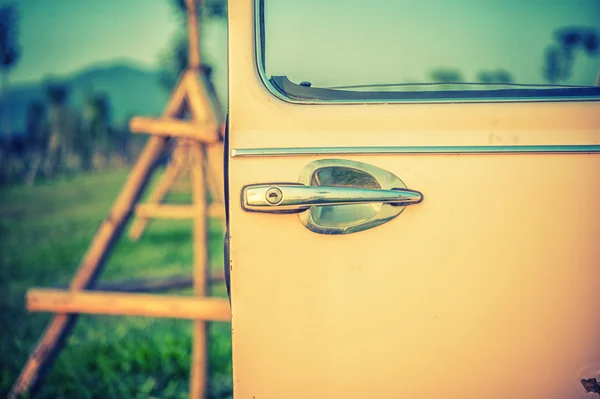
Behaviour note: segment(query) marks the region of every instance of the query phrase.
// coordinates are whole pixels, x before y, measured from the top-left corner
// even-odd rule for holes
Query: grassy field
[[[24,307],[25,291],[31,287],[48,287],[68,284],[101,221],[107,214],[127,175],[125,169],[73,177],[30,187],[0,187],[0,397],[5,397],[32,348],[51,316],[47,314],[29,314]],[[75,330],[47,376],[37,398],[187,398],[191,345],[192,322],[182,320],[156,319],[138,317],[92,316],[80,316]],[[191,221],[155,221],[139,241],[133,244],[125,235],[116,246],[100,281],[192,275]],[[213,323],[210,327],[210,384],[215,395],[229,391],[231,386],[231,346],[229,324]],[[210,221],[210,264],[222,268],[222,233],[219,221]],[[189,201],[188,194],[178,194],[169,199],[178,202]],[[213,288],[213,295],[226,296],[224,286]],[[191,290],[179,290],[171,294],[188,295]]]

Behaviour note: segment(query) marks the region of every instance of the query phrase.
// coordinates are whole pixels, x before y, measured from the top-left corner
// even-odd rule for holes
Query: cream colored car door
[[[517,87],[508,87],[505,97],[486,88],[445,97],[413,101],[408,93],[336,90],[269,73],[264,67],[265,41],[269,58],[269,21],[275,17],[274,1],[230,0],[229,8],[229,111],[226,164],[227,168],[229,256],[231,286],[234,398],[265,399],[278,398],[521,398],[526,399],[593,398],[600,379],[600,104],[594,83],[567,93],[557,85],[545,99],[534,87],[530,98]],[[348,8],[366,3],[348,2]],[[303,11],[289,10],[300,18]],[[286,51],[296,51],[292,41]]]

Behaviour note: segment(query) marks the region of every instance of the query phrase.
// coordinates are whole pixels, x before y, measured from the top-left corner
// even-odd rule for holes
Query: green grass
[[[32,287],[49,287],[68,284],[100,223],[106,216],[126,178],[127,171],[115,170],[44,183],[31,187],[0,187],[0,397],[5,397],[34,345],[51,317],[47,314],[28,314],[24,302],[26,290]],[[91,316],[83,315],[79,321],[36,396],[40,398],[185,398],[188,394],[192,322],[183,320],[157,319],[139,317]],[[158,278],[192,273],[191,221],[155,221],[137,243],[132,242],[124,235],[115,248],[105,268],[100,281],[114,281],[133,278]],[[224,323],[210,323],[209,365],[211,370],[210,385],[214,393],[228,391],[231,386],[231,345],[229,324]],[[219,221],[211,221],[209,233],[210,260],[213,267],[222,267],[222,233]],[[226,296],[223,286],[213,288],[213,295]],[[190,199],[187,195],[178,194],[173,199],[180,203]],[[185,295],[191,292],[179,290],[171,294]]]

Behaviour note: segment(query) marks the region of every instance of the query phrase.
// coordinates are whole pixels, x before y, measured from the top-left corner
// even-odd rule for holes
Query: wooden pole
[[[197,214],[197,210],[195,205],[149,204],[141,204],[136,206],[135,212],[139,217],[147,219],[163,219],[186,220],[191,220],[195,218]],[[214,203],[207,207],[208,216],[216,218],[224,218],[224,205],[221,203]]]
[[[199,33],[198,28],[198,20],[197,15],[196,0],[186,0],[187,9],[188,25],[188,42],[189,46],[188,51],[188,67],[194,69],[198,69],[201,63],[200,58]]]
[[[208,215],[212,218],[214,218],[221,219],[224,224],[225,221],[225,209],[224,204],[222,201],[221,203],[215,202],[208,206]]]
[[[160,180],[157,186],[151,194],[148,200],[149,204],[157,205],[162,202],[169,190],[180,175],[182,171],[183,166],[176,162],[171,161],[160,178]],[[140,238],[150,221],[150,219],[143,217],[138,217],[133,221],[128,234],[131,240],[136,241]]]
[[[116,293],[125,292],[149,293],[167,291],[177,289],[182,289],[193,288],[193,278],[190,276],[174,276],[164,279],[131,279],[120,281],[100,282],[94,287],[89,289],[89,291],[106,291]],[[211,273],[208,279],[208,284],[222,284],[225,280],[224,270]],[[63,290],[68,287],[65,285],[58,285],[55,289]]]
[[[192,205],[178,205],[164,204],[160,205],[152,204],[141,204],[136,206],[135,214],[143,218],[163,219],[180,220],[192,220],[195,216],[195,207]]]
[[[186,77],[184,84],[185,84],[188,94],[188,100],[189,108],[193,115],[196,121],[208,124],[214,127],[214,132],[220,139],[219,130],[219,120],[217,119],[217,115],[214,111],[212,104],[208,95],[208,88],[204,83],[204,72],[191,70]]]
[[[100,226],[75,276],[70,285],[70,290],[82,290],[93,285],[102,265],[124,226],[136,202],[147,184],[156,160],[165,148],[167,139],[160,137],[151,137],[131,172],[109,215]],[[35,391],[46,372],[63,345],[66,338],[72,329],[76,321],[76,315],[57,314],[52,320],[39,340],[11,390],[8,397],[12,399],[29,391]]]
[[[190,74],[193,77],[187,79],[186,84],[189,93],[196,93],[197,97],[202,99],[205,103],[204,107],[210,112],[210,114],[218,125],[220,129],[225,117],[214,87],[206,74],[202,71],[196,71],[194,74],[193,70]]]
[[[226,299],[218,298],[192,297],[134,293],[123,293],[92,291],[78,291],[43,289],[30,289],[27,294],[27,310],[35,312],[80,313],[89,314],[120,315],[127,316],[131,315],[153,317],[200,320],[230,321],[230,313],[229,303]]]
[[[70,286],[72,290],[83,289],[92,287],[103,263],[124,226],[135,204],[148,182],[156,160],[164,150],[168,141],[167,137],[151,137],[140,155],[114,205],[110,215],[102,224],[98,230]],[[66,340],[76,321],[76,315],[58,314],[53,318],[40,338],[8,395],[8,399],[13,399],[28,392],[34,393]],[[180,113],[187,93],[182,81],[182,75],[165,108],[163,115],[168,116],[174,116]]]
[[[99,271],[98,267],[105,259],[111,247],[121,231],[148,182],[156,161],[165,148],[168,139],[158,137],[151,137],[146,148],[139,158],[114,205],[112,211],[99,228],[81,265],[81,266],[71,284],[71,290],[84,289],[93,284],[95,274]]]
[[[135,117],[131,119],[130,126],[132,133],[142,133],[172,137],[177,137],[191,139],[207,143],[215,143],[220,141],[217,124],[211,121],[206,123],[197,121],[185,120],[181,120],[173,118],[165,118]]]
[[[204,161],[202,147],[198,142],[191,146],[192,154],[191,172],[192,190],[192,196],[196,214],[194,219],[193,234],[194,268],[194,294],[199,297],[206,297],[207,267],[207,208]],[[192,360],[190,375],[190,398],[197,399],[205,399],[207,395],[208,360],[207,343],[207,325],[206,321],[196,320],[194,324]]]
[[[207,160],[206,161],[208,170],[207,177],[209,187],[214,199],[218,202],[223,203],[224,199],[223,161],[224,151],[222,141],[224,134],[221,130],[224,123],[224,115],[213,86],[207,76],[199,70],[197,73],[189,73],[186,77],[185,84],[188,89],[190,99],[190,106],[197,118],[202,118],[210,123],[216,123],[218,127],[215,131],[221,142],[205,147]]]
[[[147,184],[157,158],[164,150],[169,138],[165,136],[155,136],[150,138],[113,207],[109,216],[99,228],[70,286],[71,292],[67,295],[91,295],[95,294],[77,292],[84,289],[93,287],[103,264],[124,227],[134,207]],[[76,321],[76,315],[63,313],[55,316],[44,332],[8,395],[10,399],[35,390],[65,342]],[[195,159],[191,166],[192,186],[195,207],[197,215],[194,219],[194,293],[201,298],[206,295],[207,275],[207,205],[205,189],[205,159],[202,147],[196,142],[195,149]],[[204,399],[207,391],[208,360],[207,355],[207,337],[206,322],[197,319],[194,323],[194,334],[190,391],[190,397]],[[190,127],[188,123],[178,123],[174,121],[161,122],[156,120],[135,119],[132,127],[140,128],[155,127],[157,135],[168,125],[169,129],[173,127],[184,136],[192,131],[196,140],[216,142],[211,134],[213,127],[207,127],[198,135],[199,126]],[[198,71],[201,65],[196,0],[185,0],[188,8],[189,68],[193,71]],[[171,97],[163,116],[167,117],[174,116],[180,112],[187,94],[186,85],[180,80]],[[109,308],[123,308],[122,304],[117,301]],[[133,300],[132,298],[121,297],[116,299]],[[95,295],[107,296],[106,292]],[[139,127],[149,121],[150,125]],[[60,311],[70,311],[63,307]]]

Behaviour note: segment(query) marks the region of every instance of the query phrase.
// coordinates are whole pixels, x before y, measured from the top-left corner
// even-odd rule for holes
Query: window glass
[[[261,54],[265,75],[277,90],[289,96],[307,99],[373,99],[390,97],[402,99],[504,97],[514,98],[595,96],[600,94],[597,83],[600,66],[600,0],[289,0],[259,0]]]

